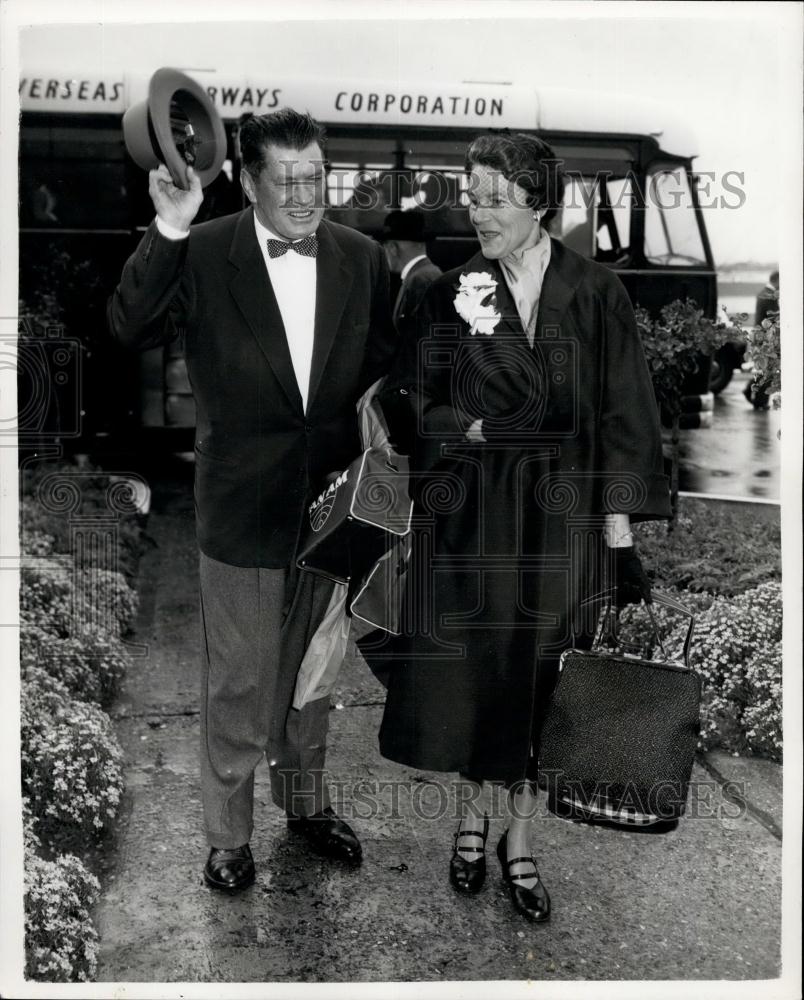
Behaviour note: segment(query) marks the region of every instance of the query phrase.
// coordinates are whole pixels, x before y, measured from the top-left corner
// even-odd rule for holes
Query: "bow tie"
[[[287,242],[282,240],[270,238],[267,239],[267,248],[271,259],[283,256],[290,249],[301,255],[314,258],[317,256],[318,244],[317,236],[314,233],[295,242]]]

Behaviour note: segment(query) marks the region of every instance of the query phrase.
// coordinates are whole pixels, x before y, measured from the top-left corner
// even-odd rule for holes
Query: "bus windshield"
[[[647,197],[645,213],[645,256],[650,263],[665,265],[704,265],[707,260],[694,207],[689,176],[685,169],[675,166],[671,168],[658,168],[649,174],[646,192]]]

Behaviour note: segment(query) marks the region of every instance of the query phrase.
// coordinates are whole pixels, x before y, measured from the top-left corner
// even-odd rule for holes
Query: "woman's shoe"
[[[511,897],[516,909],[530,920],[536,922],[544,922],[550,918],[550,897],[540,878],[536,864],[532,857],[518,857],[507,860],[507,830],[497,845],[497,854],[501,864],[503,879],[508,884]],[[518,862],[530,862],[534,871],[511,875],[510,868]],[[533,887],[528,888],[516,883],[521,880],[529,880],[535,877],[537,881]]]
[[[489,825],[488,815],[484,815],[484,827],[482,832],[474,830],[460,830],[454,834],[454,845],[450,863],[449,874],[450,882],[457,891],[467,894],[476,894],[481,888],[486,877],[485,843],[488,835]],[[461,837],[482,837],[483,846],[478,848],[469,846],[459,847],[458,841]],[[480,852],[480,856],[474,860],[468,860],[460,854],[461,850],[475,852]]]

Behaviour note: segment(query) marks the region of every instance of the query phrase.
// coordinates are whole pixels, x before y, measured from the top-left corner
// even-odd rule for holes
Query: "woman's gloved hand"
[[[614,604],[619,608],[629,604],[638,604],[643,601],[648,604],[652,603],[650,582],[645,572],[635,547],[631,546],[617,547],[610,550],[613,562]]]

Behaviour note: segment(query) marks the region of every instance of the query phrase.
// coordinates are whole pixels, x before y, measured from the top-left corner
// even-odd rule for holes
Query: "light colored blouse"
[[[545,273],[549,265],[551,253],[550,237],[546,231],[542,231],[540,239],[532,246],[501,259],[501,269],[517,308],[518,313],[530,345],[533,346],[539,302]]]

